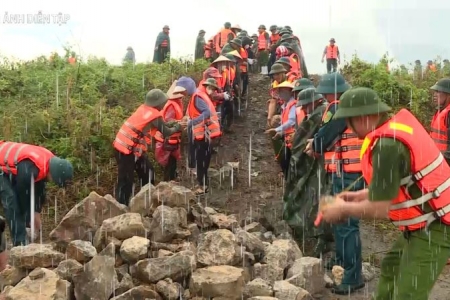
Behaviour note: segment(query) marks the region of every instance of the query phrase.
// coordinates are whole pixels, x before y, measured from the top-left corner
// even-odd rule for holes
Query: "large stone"
[[[124,213],[127,211],[127,207],[119,203],[110,195],[106,195],[103,197],[92,191],[87,197],[72,208],[64,217],[55,229],[50,234],[50,238],[55,241],[61,242],[64,246],[71,241],[76,240],[91,240],[97,230],[104,220]]]
[[[210,215],[210,217],[213,223],[217,228],[222,229],[227,229],[232,230],[237,227],[238,227],[238,222],[235,215],[226,215],[221,213],[218,213]]]
[[[135,287],[122,294],[110,299],[111,300],[141,300],[145,299],[156,300],[162,300],[161,296],[151,287],[149,286],[142,285]]]
[[[84,269],[79,273],[73,276],[73,280],[75,287],[75,296],[77,300],[101,300],[108,299],[113,293],[115,288],[113,283],[118,281],[115,269],[115,246],[111,243],[100,253],[91,259],[88,263],[84,265]]]
[[[180,294],[182,296],[184,291],[182,286],[178,283],[174,282],[169,278],[159,281],[156,285],[156,291],[162,296],[164,300],[175,300],[179,299]]]
[[[305,290],[301,288],[295,286],[291,284],[286,281],[276,281],[274,285],[274,289],[275,297],[279,299],[280,300],[313,300],[312,296]]]
[[[146,238],[135,236],[124,240],[120,248],[120,255],[126,262],[131,263],[135,263],[141,259],[146,258],[148,254],[148,250],[150,245],[150,241]]]
[[[70,282],[73,282],[73,276],[79,273],[83,270],[83,265],[81,264],[77,261],[73,259],[68,259],[63,261],[62,261],[54,271],[59,277]]]
[[[205,266],[222,265],[233,265],[237,263],[239,257],[240,251],[239,247],[237,244],[236,239],[234,235],[231,231],[224,229],[218,229],[220,230],[211,231],[201,235],[200,241],[198,245],[197,252],[197,258],[198,262]]]
[[[192,296],[200,296],[206,298],[226,297],[231,300],[237,300],[242,298],[245,282],[243,269],[237,268],[236,267],[221,265],[223,266],[212,266],[201,269],[197,269],[192,275],[189,289]]]
[[[281,277],[283,279],[284,270],[289,267],[293,264],[295,260],[302,257],[302,253],[297,244],[292,240],[279,239],[268,245],[265,250],[265,256],[262,262],[266,263],[267,267],[266,277],[261,278],[268,280],[272,284]]]
[[[70,242],[67,247],[66,252],[67,259],[73,259],[83,264],[89,261],[93,257],[97,254],[97,250],[95,248],[90,242],[80,240],[76,240]]]
[[[151,240],[157,242],[169,242],[175,239],[183,239],[189,236],[190,232],[187,228],[187,211],[183,208],[177,207],[173,208],[166,206],[158,206],[153,214],[153,217],[150,230]]]
[[[130,200],[129,207],[130,212],[135,213],[139,213],[143,216],[151,216],[152,212],[151,210],[152,208],[152,204],[151,195],[155,188],[151,183],[147,183],[149,184],[144,185],[136,195]]]
[[[10,260],[15,267],[27,269],[32,270],[38,267],[46,268],[51,267],[56,267],[59,263],[65,259],[65,255],[53,249],[52,245],[46,244],[30,244],[26,246],[21,246],[13,247],[10,252]]]
[[[0,291],[2,291],[5,286],[14,286],[27,276],[27,273],[25,269],[23,269],[9,266],[3,270],[0,274]]]
[[[152,199],[156,205],[155,207],[162,205],[172,207],[182,207],[188,210],[191,205],[197,202],[197,199],[194,193],[189,189],[183,186],[170,182],[160,182],[153,191],[152,195]]]
[[[257,278],[252,281],[247,283],[244,290],[244,296],[249,298],[257,296],[273,296],[274,293],[269,283],[264,280],[260,278]]]
[[[287,281],[294,285],[302,288],[307,290],[310,294],[314,295],[322,292],[325,288],[326,283],[324,280],[324,270],[321,259],[312,257],[303,257],[296,260],[293,265],[289,269],[287,273]]]
[[[94,245],[97,250],[101,250],[105,244],[106,246],[108,239],[112,237],[122,241],[126,239],[130,238],[134,236],[146,236],[146,232],[145,228],[143,224],[143,220],[141,215],[137,213],[126,213],[104,220],[101,226],[96,233],[94,239]]]
[[[166,278],[171,278],[173,281],[180,282],[189,277],[189,276],[196,267],[195,254],[189,251],[182,251],[171,256],[145,259],[138,261],[131,269],[131,275],[146,283],[155,283]]]
[[[71,294],[71,283],[58,277],[59,276],[52,271],[44,268],[36,268],[25,278],[12,289],[9,292],[6,299],[9,300],[29,300],[33,299],[46,300],[68,300],[72,299]]]
[[[246,248],[246,250],[250,252],[256,256],[260,256],[264,255],[265,247],[262,241],[255,235],[248,232],[244,230],[238,230],[235,235],[237,241],[239,245],[241,245]]]
[[[267,281],[271,284],[272,284],[276,281],[283,280],[284,276],[284,269],[276,266],[270,266],[266,264],[256,263],[255,263],[253,267],[253,278],[261,278]]]

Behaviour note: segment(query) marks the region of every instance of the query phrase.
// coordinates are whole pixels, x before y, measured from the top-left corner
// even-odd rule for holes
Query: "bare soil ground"
[[[275,218],[281,218],[280,212],[283,190],[283,183],[278,174],[280,169],[275,160],[270,140],[264,133],[266,118],[265,112],[268,93],[269,79],[264,76],[257,74],[251,76],[249,103],[245,116],[236,120],[233,127],[234,133],[223,137],[219,153],[213,156],[211,168],[218,170],[229,162],[239,162],[239,169],[234,173],[235,178],[232,189],[229,180],[213,184],[210,194],[205,199],[211,206],[219,208],[228,213],[233,213],[238,215],[240,219],[253,218],[259,218],[268,207],[274,207],[272,213]],[[364,259],[378,266],[384,254],[399,233],[387,222],[364,222],[361,227],[361,237],[363,244],[363,253]],[[61,202],[56,214],[52,203],[46,207],[43,217],[44,223],[44,239],[59,220],[71,207],[70,203]],[[449,290],[450,286],[450,270],[447,266],[435,286],[429,299],[436,300],[450,300]],[[111,170],[104,170],[100,184],[91,181],[86,183],[84,188],[91,188],[101,194],[112,193],[115,177],[115,170],[113,165]],[[351,299],[358,300],[369,299],[377,283],[377,277],[367,284],[366,288],[350,296],[337,296],[327,293],[321,299]],[[190,188],[194,181],[182,171],[183,183]],[[65,197],[61,194],[54,197],[60,199]],[[249,155],[250,139],[252,151]],[[249,170],[249,158],[252,162]],[[186,163],[182,163],[181,171]],[[78,185],[77,189],[83,188]]]

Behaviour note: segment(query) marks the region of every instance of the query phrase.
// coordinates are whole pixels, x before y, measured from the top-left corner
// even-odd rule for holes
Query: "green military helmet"
[[[261,25],[257,28],[260,29],[266,30],[266,29],[265,25]]]
[[[67,160],[55,156],[50,159],[49,164],[49,171],[53,182],[59,186],[60,187],[65,187],[68,181],[72,180],[73,178],[74,173],[72,164]]]
[[[252,34],[251,38],[255,38],[254,39],[258,38],[257,34]]]
[[[246,30],[242,30],[239,34],[239,35],[248,36],[248,32]]]
[[[209,78],[205,80],[202,84],[202,85],[206,87],[207,86],[209,86],[215,88],[216,90],[219,89],[216,79],[212,78]]]
[[[295,92],[304,90],[310,88],[314,88],[313,82],[307,78],[303,78],[296,80],[296,82],[294,83],[294,87],[293,91]]]
[[[345,92],[340,98],[338,108],[334,116],[335,119],[356,117],[360,116],[373,115],[388,112],[392,110],[387,104],[383,102],[375,91],[369,88],[361,87],[352,88]]]
[[[282,42],[286,41],[291,40],[294,38],[292,34],[288,33],[284,34],[281,37],[280,41]]]
[[[168,97],[162,90],[158,89],[151,89],[146,95],[145,100],[145,104],[147,105],[155,108],[163,106],[167,101]]]
[[[277,26],[275,25],[271,25],[269,29],[270,31],[275,30],[277,30]]]
[[[278,63],[274,63],[271,68],[271,70],[269,74],[271,75],[281,73],[286,73],[287,71],[282,64]]]
[[[275,63],[288,65],[290,68],[290,61],[288,57],[282,57],[275,62]]]
[[[224,25],[225,28],[230,28],[231,27],[231,23],[229,22],[225,22]]]
[[[441,79],[434,85],[430,88],[432,90],[438,92],[442,92],[450,94],[450,78],[444,78],[442,79]]]
[[[279,31],[279,35],[281,36],[285,34],[290,34],[289,30],[288,30],[284,28],[283,28]]]
[[[284,28],[288,30],[292,30],[291,26],[284,26]]]
[[[278,32],[280,32],[283,28],[284,27],[278,26],[277,29]]]
[[[225,57],[229,59],[231,63],[236,63],[237,59],[237,57],[236,57],[232,54],[228,53],[224,55]]]
[[[229,42],[237,45],[240,47],[242,47],[242,42],[239,38],[235,38],[233,39]]]
[[[303,90],[298,94],[297,99],[297,106],[300,106],[309,104],[321,99],[325,98],[324,97],[322,94],[318,93],[314,87],[310,87]]]
[[[329,74],[324,74],[319,82],[319,83],[316,89],[318,93],[327,94],[342,93],[346,91],[352,87],[348,84],[340,73],[331,73]]]

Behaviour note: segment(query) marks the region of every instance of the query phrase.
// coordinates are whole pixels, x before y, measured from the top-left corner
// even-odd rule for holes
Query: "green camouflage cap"
[[[231,27],[231,23],[229,22],[225,22],[224,25],[225,28],[230,28]]]
[[[269,29],[270,31],[275,30],[277,30],[277,26],[275,25],[271,25]]]
[[[210,86],[216,88],[214,89],[219,89],[217,82],[214,78],[209,78],[205,80],[202,84],[202,85],[206,87],[206,86]]]
[[[450,93],[450,78],[445,78],[441,79],[434,85],[430,88],[432,90],[438,92]]]
[[[280,40],[281,42],[289,40],[294,38],[292,34],[288,33],[282,35]]]
[[[145,104],[152,107],[159,107],[167,102],[168,97],[162,90],[158,89],[151,89],[146,95],[145,100]]]
[[[271,75],[279,73],[286,73],[287,71],[282,64],[276,63],[274,63],[271,68],[271,71],[268,73]]]
[[[266,29],[265,25],[259,25],[258,29],[261,29],[266,30]]]
[[[288,30],[284,28],[283,28],[279,31],[279,35],[281,36],[285,34],[290,34],[289,30]]]
[[[391,111],[391,107],[382,101],[378,95],[375,91],[369,88],[360,87],[350,89],[343,94],[340,98],[338,108],[334,115],[334,119],[346,118],[362,116],[371,115],[387,112]]]
[[[323,75],[316,89],[318,93],[327,94],[342,93],[348,90],[351,86],[345,80],[343,76],[339,73],[331,73]]]
[[[310,87],[303,90],[298,94],[297,99],[297,106],[300,106],[312,103],[316,101],[324,98],[322,94],[316,92],[316,90],[314,87]]]
[[[297,91],[301,91],[308,88],[314,88],[313,82],[307,78],[302,78],[300,79],[299,79],[294,83],[294,87],[293,91],[295,92]]]
[[[66,159],[62,159],[56,156],[55,156],[50,159],[49,164],[49,169],[52,180],[52,181],[60,187],[64,187],[67,183],[69,181],[73,179],[74,172],[73,171],[73,167],[71,163],[67,160]]]
[[[239,38],[235,38],[233,39],[229,42],[237,45],[240,47],[242,47],[242,42]]]

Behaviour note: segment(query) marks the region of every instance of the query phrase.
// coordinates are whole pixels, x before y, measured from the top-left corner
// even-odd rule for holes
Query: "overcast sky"
[[[221,1],[199,0],[149,1],[117,1],[91,0],[67,1],[1,0],[0,11],[0,55],[13,56],[20,59],[29,59],[42,54],[49,55],[53,50],[62,53],[62,45],[68,42],[73,44],[77,52],[84,56],[93,55],[104,57],[113,64],[120,63],[129,45],[135,49],[137,61],[144,62],[152,59],[155,40],[164,25],[169,25],[171,29],[170,35],[173,55],[178,56],[193,55],[196,37],[199,30],[205,29],[207,38],[215,34],[226,21],[239,25],[251,34],[256,32],[259,25],[290,25],[301,40],[308,68],[312,73],[322,73],[326,67],[320,62],[322,52],[329,39],[334,36],[339,46],[342,58],[351,56],[356,51],[360,57],[370,61],[376,61],[387,51],[400,62],[408,63],[420,58],[423,62],[439,55],[444,58],[450,58],[450,45],[447,32],[450,27],[450,2],[443,0],[320,0],[308,1],[303,6],[296,1],[271,8],[271,2],[264,3],[253,1],[231,0]],[[39,10],[44,14],[54,14],[61,13],[70,17],[67,24],[57,25],[51,20],[50,24],[19,24],[11,24],[5,15],[28,14],[37,14]]]

